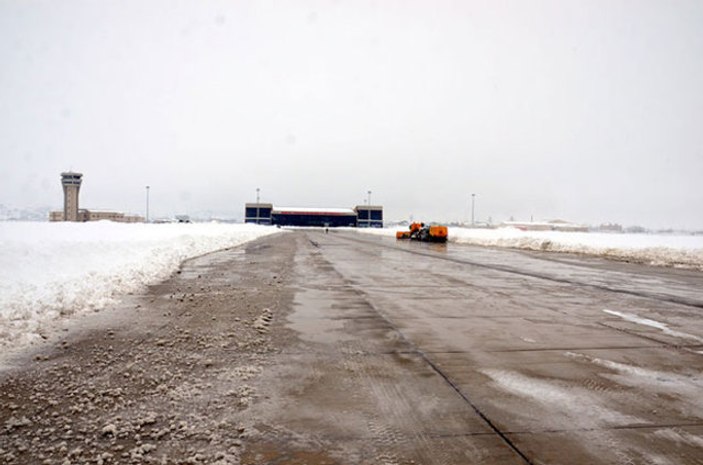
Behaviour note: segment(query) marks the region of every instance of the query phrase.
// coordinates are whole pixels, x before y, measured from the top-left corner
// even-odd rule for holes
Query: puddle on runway
[[[288,317],[288,327],[296,331],[302,340],[315,343],[333,344],[355,339],[344,331],[345,325],[349,320],[340,314],[340,308],[335,304],[339,299],[340,291],[329,291],[309,289],[299,289],[294,298],[294,311]]]

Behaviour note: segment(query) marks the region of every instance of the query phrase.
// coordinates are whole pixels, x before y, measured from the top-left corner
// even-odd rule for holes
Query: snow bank
[[[43,324],[54,319],[104,307],[121,295],[135,291],[164,279],[177,270],[183,260],[220,249],[234,246],[277,231],[273,228],[254,225],[197,224],[124,224],[108,222],[82,223],[30,223],[0,222],[0,347],[30,341],[37,338]]]
[[[703,236],[644,234],[623,234],[588,232],[530,231],[523,231],[515,228],[477,229],[449,227],[449,242],[492,247],[499,247],[543,251],[578,253],[659,266],[668,266],[703,270]],[[382,229],[358,229],[366,233],[388,235],[394,236],[396,231],[407,227]]]

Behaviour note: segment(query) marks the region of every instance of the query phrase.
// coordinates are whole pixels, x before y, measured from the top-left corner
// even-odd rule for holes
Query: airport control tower
[[[69,172],[65,172],[61,174],[64,196],[64,221],[78,221],[79,203],[79,191],[82,180],[82,173]]]

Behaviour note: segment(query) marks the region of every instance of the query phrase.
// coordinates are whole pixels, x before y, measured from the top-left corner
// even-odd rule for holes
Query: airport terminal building
[[[284,226],[329,227],[383,227],[383,206],[375,206],[363,205],[352,208],[275,207],[269,203],[246,203],[245,208],[245,223],[251,223]]]

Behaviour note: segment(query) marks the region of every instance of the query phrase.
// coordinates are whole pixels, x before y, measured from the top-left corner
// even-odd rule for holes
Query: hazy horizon
[[[472,192],[476,194],[475,220],[564,220],[593,225],[609,222],[653,228],[702,229],[703,122],[703,2],[571,1],[436,2],[308,1],[285,3],[249,1],[62,1],[6,0],[0,3],[0,161],[7,175],[0,187],[0,204],[20,208],[62,207],[61,171],[82,172],[81,207],[145,214],[145,185],[150,186],[150,218],[204,212],[243,218],[244,203],[254,201],[259,187],[262,200],[279,206],[350,207],[364,203],[370,189],[372,203],[383,205],[387,220],[469,221]]]

